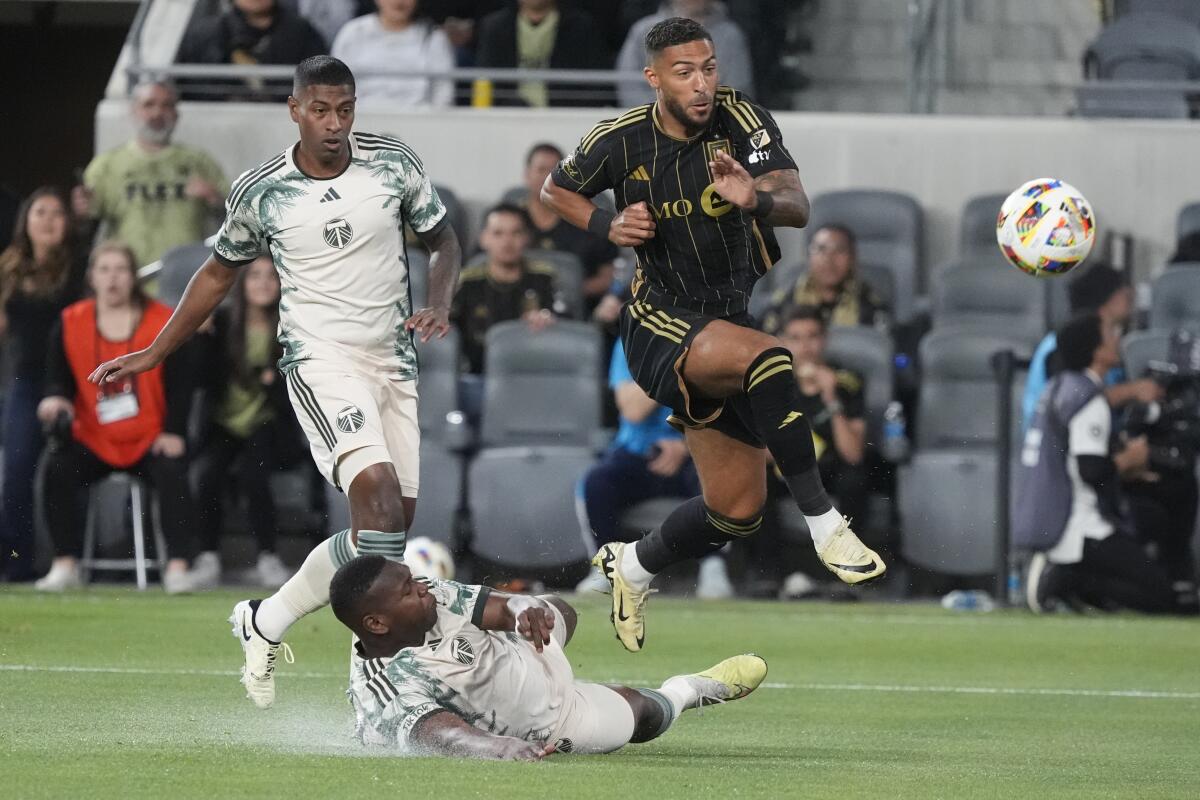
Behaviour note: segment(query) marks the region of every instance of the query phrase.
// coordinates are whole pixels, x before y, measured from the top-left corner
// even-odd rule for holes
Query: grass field
[[[674,673],[699,670],[729,654],[753,650],[769,659],[768,685],[744,701],[685,715],[665,737],[609,756],[557,756],[537,765],[363,756],[350,739],[351,715],[343,693],[349,637],[326,610],[301,622],[290,637],[297,663],[280,668],[277,707],[262,713],[245,701],[236,678],[241,653],[224,623],[236,596],[225,593],[183,599],[109,589],[56,597],[9,590],[0,596],[0,797],[229,798],[233,797],[642,798],[806,797],[1011,798],[1195,798],[1200,790],[1200,625],[1188,621],[1121,618],[1036,618],[1017,612],[967,616],[921,606],[712,603],[656,598],[650,604],[648,649],[636,656],[624,652],[610,634],[603,597],[582,600],[580,630],[568,650],[579,677],[649,686]]]

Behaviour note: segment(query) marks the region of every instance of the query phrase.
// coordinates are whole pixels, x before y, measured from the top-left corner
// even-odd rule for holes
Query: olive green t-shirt
[[[215,185],[223,197],[228,194],[229,184],[217,163],[202,151],[174,144],[152,154],[132,140],[126,144],[96,156],[84,172],[84,183],[93,193],[93,215],[107,225],[109,236],[122,240],[132,248],[141,266],[152,263],[173,247],[198,241],[206,236],[221,209],[210,209],[203,200],[188,197],[185,189],[192,176],[198,176]]]
[[[215,416],[217,423],[227,431],[240,439],[247,439],[261,425],[271,420],[274,414],[266,390],[257,380],[245,385],[234,378],[229,384]],[[249,328],[246,333],[246,362],[256,373],[272,366],[271,352],[275,336],[272,330]]]

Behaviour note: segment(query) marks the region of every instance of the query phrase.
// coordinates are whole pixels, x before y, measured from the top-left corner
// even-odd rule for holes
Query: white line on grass
[[[865,692],[1000,695],[1190,700],[1200,700],[1200,692],[1129,689],[1120,690],[1051,688],[900,685],[766,682],[761,686],[768,689],[800,691],[840,691]],[[175,676],[241,677],[239,670],[159,669],[124,667],[96,667],[56,665],[0,664],[0,671],[18,672]],[[285,671],[280,674],[284,679],[291,678],[330,680],[347,678],[347,673],[300,671]],[[607,678],[599,682],[632,686],[651,685],[652,681],[623,678]]]

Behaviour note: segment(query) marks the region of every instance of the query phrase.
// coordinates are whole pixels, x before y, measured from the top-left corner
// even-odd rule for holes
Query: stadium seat
[[[909,195],[888,191],[863,189],[830,192],[813,197],[811,215],[806,229],[811,233],[825,224],[840,224],[853,231],[857,241],[858,261],[865,279],[870,280],[872,268],[886,270],[891,276],[895,317],[902,322],[910,320],[914,314],[921,276],[923,229],[923,212],[916,200]],[[882,292],[887,287],[875,287]]]
[[[1193,202],[1183,207],[1178,214],[1176,232],[1177,239],[1181,239],[1192,233],[1200,231],[1200,202]]]
[[[1000,209],[1007,196],[1002,193],[974,196],[964,206],[960,223],[960,234],[959,251],[964,263],[979,266],[989,264],[988,260],[979,257],[983,255],[998,255],[1000,251],[997,243],[996,226]]]
[[[427,305],[428,301],[429,269],[429,254],[418,246],[409,245],[407,249],[407,256],[409,268],[409,275],[410,295],[414,311]]]
[[[1046,289],[1044,283],[1000,262],[990,269],[981,269],[970,265],[969,260],[941,269],[933,293],[932,324],[935,329],[947,326],[996,328],[1012,330],[1016,335],[1036,340],[1042,336],[1046,319]]]
[[[79,564],[82,581],[87,584],[92,570],[108,570],[131,571],[135,573],[137,589],[147,589],[147,569],[157,570],[160,580],[165,572],[167,557],[166,542],[157,521],[157,515],[148,506],[150,491],[143,481],[128,473],[116,472],[103,481],[93,485],[88,492],[89,501],[83,541],[82,555]],[[106,538],[101,529],[105,517],[115,516],[112,512],[118,512],[123,518],[127,498],[132,524],[133,558],[107,558],[98,556],[102,540]],[[154,553],[152,558],[146,551],[147,540],[144,522],[149,519]]]
[[[1200,26],[1200,4],[1193,0],[1124,0],[1123,4],[1125,13],[1154,13],[1166,15],[1195,25]]]
[[[1200,264],[1186,263],[1172,265],[1155,279],[1152,290],[1152,299],[1148,323],[1150,328],[1171,330],[1180,326],[1200,331]]]
[[[1167,361],[1169,354],[1171,331],[1150,329],[1130,332],[1123,337],[1121,344],[1122,360],[1126,375],[1129,379],[1136,379],[1144,376],[1151,361]]]
[[[897,498],[902,528],[901,547],[905,560],[917,566],[945,574],[980,577],[996,570],[997,508],[996,454],[986,450],[934,450],[917,453],[909,463],[900,467],[897,476]]]
[[[867,414],[867,441],[881,442],[884,411],[894,396],[893,342],[888,334],[875,328],[839,326],[829,329],[825,357],[831,362],[859,373],[864,381],[864,395]]]
[[[1166,88],[1151,88],[1128,89],[1104,86],[1101,82],[1094,81],[1076,87],[1076,112],[1080,117],[1114,118],[1188,119],[1191,111],[1186,94],[1178,89]]]
[[[483,446],[504,446],[537,444],[589,446],[601,424],[600,332],[594,327],[583,322],[561,321],[534,335],[524,322],[512,321],[495,325],[488,332],[486,340],[485,377],[481,437]]]
[[[531,263],[541,262],[552,266],[556,273],[557,301],[561,301],[564,307],[563,313],[573,319],[581,319],[583,315],[583,293],[584,267],[579,257],[573,253],[555,250],[535,249],[527,251],[527,257]]]
[[[453,551],[457,547],[456,535],[458,516],[462,506],[464,468],[462,456],[449,450],[437,442],[423,439],[420,448],[420,490],[416,513],[408,529],[408,535],[412,537],[425,536],[445,544]]]
[[[1090,76],[1105,80],[1189,81],[1200,78],[1200,28],[1180,23],[1177,18],[1161,13],[1132,13],[1121,17],[1104,28],[1084,54],[1085,67]]]
[[[454,191],[447,186],[434,184],[434,187],[447,211],[447,219],[454,229],[463,253],[469,252],[469,245],[472,232],[469,228],[469,217],[462,203]]]
[[[161,269],[158,274],[158,289],[157,296],[160,301],[172,307],[177,306],[192,277],[204,263],[212,252],[212,248],[201,241],[169,249],[161,258]]]
[[[621,515],[619,522],[620,528],[631,537],[625,541],[634,541],[662,525],[668,516],[675,511],[686,498],[674,497],[657,497],[638,503],[627,510]]]
[[[995,444],[997,435],[997,387],[991,363],[992,354],[1009,348],[1022,357],[1029,357],[1032,349],[1030,341],[1022,336],[958,327],[944,327],[933,330],[922,341],[919,348],[922,377],[916,420],[916,442],[918,450],[989,448]]]
[[[460,408],[458,398],[458,383],[461,345],[459,330],[452,328],[444,338],[433,338],[423,344],[417,336],[416,343],[420,367],[418,419],[423,441],[429,440],[444,442],[448,432],[447,414]]]
[[[581,562],[591,557],[591,546],[581,535],[575,504],[575,487],[580,478],[594,462],[592,451],[585,447],[547,446],[485,449],[471,465],[469,472],[468,506],[471,514],[473,533],[471,548],[475,554],[487,560],[516,567],[535,569],[557,567]]]

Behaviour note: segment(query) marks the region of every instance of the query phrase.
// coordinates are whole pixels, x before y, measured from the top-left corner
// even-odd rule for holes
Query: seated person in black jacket
[[[292,575],[276,554],[277,518],[269,483],[271,473],[305,463],[304,441],[288,399],[286,386],[275,366],[282,353],[276,337],[279,317],[280,283],[270,256],[260,257],[241,270],[232,293],[231,308],[217,310],[212,331],[198,339],[202,350],[200,374],[204,376],[208,410],[206,429],[193,464],[192,477],[195,491],[201,551],[189,574],[194,589],[214,588],[220,581],[219,545],[224,526],[226,499],[231,486],[246,501],[249,525],[258,546],[257,576],[261,585],[277,589]]]

